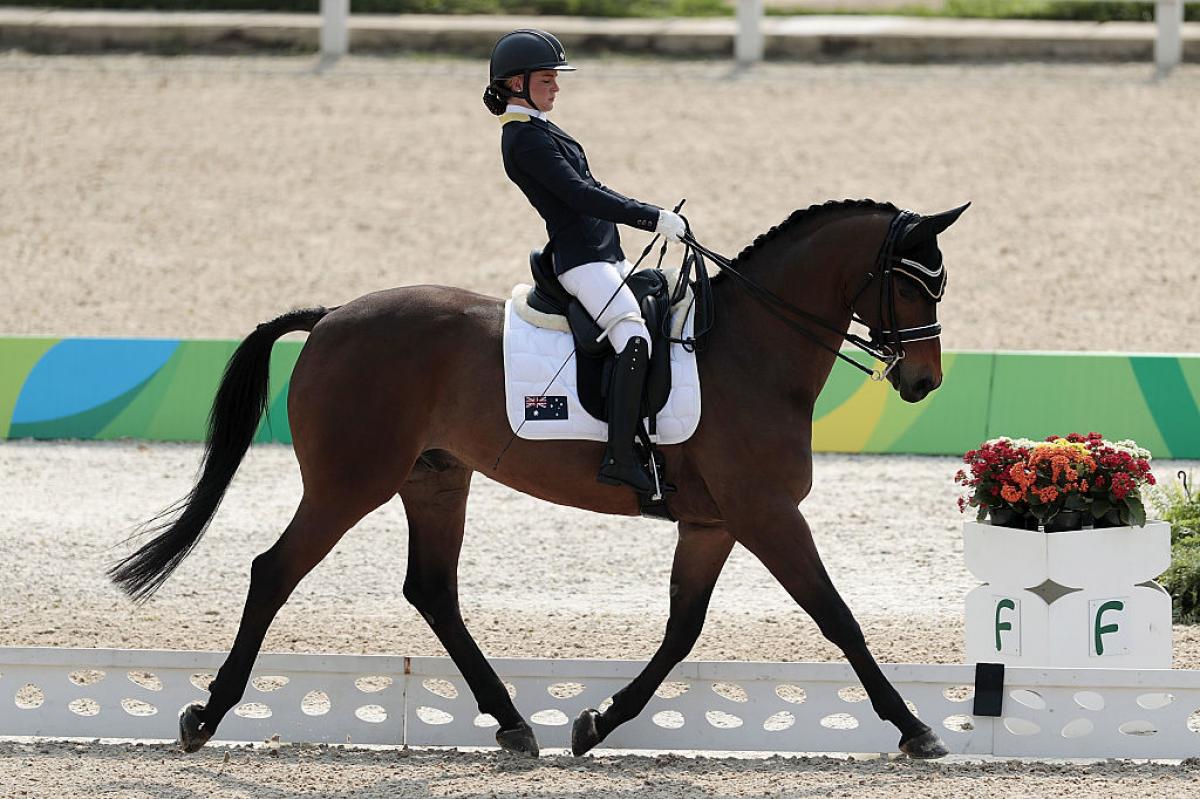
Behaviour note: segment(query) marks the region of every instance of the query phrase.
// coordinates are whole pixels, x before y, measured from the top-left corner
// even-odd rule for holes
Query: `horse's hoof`
[[[899,747],[902,752],[915,759],[936,759],[948,755],[949,751],[937,735],[931,729],[906,741],[902,740]]]
[[[198,711],[205,707],[200,703],[192,703],[183,709],[179,717],[179,725],[180,747],[184,753],[193,753],[199,750],[212,737],[212,731],[207,729],[199,716]]]
[[[509,752],[525,755],[536,759],[540,752],[536,738],[532,729],[528,724],[523,722],[520,726],[512,729],[501,729],[496,732],[496,740],[502,749]]]
[[[587,709],[582,712],[573,724],[571,742],[573,756],[580,756],[591,750],[602,740],[597,723],[601,714],[595,709]]]

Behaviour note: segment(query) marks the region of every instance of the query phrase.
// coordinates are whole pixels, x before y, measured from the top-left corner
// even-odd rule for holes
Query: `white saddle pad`
[[[574,345],[572,333],[535,326],[517,313],[517,305],[523,305],[523,295],[506,301],[503,349],[507,416],[511,427],[518,437],[535,440],[560,439],[607,441],[607,424],[591,416],[579,401],[576,384],[577,365],[573,356]],[[695,353],[686,351],[681,345],[672,344],[670,354],[671,388],[667,403],[657,417],[657,432],[651,438],[660,445],[681,443],[691,436],[699,423],[701,398]],[[672,311],[685,314],[682,326],[672,325],[673,329],[681,329],[684,338],[692,334],[694,302]],[[521,289],[529,290],[525,285],[514,292],[515,297]]]

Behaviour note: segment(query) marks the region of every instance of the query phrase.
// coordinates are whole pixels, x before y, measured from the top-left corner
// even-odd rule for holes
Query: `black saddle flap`
[[[530,307],[543,313],[558,315],[566,315],[568,306],[574,299],[560,284],[554,272],[552,250],[548,244],[545,250],[532,250],[530,254],[530,265],[535,287],[527,295],[527,302]]]
[[[612,350],[609,343],[606,339],[597,340],[601,335],[603,331],[578,300],[573,299],[568,306],[566,314],[569,326],[574,337],[577,351],[585,355],[593,357],[602,357]]]

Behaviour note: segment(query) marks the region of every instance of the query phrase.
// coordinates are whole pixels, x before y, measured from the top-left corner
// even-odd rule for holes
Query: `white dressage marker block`
[[[1170,668],[1172,638],[1170,596],[1154,581],[1170,564],[1170,525],[1152,520],[1143,528],[1124,527],[1051,533],[1015,529],[974,522],[964,523],[964,555],[968,569],[986,583],[970,592],[966,599],[966,659],[1015,665],[1094,668]]]

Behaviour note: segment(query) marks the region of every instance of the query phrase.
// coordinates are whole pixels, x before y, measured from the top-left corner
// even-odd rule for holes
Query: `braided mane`
[[[875,209],[886,210],[898,213],[899,209],[894,204],[865,199],[856,200],[846,199],[838,201],[831,200],[794,211],[787,219],[757,237],[732,260],[733,266],[740,266],[745,259],[768,243],[802,222],[817,218],[833,211],[849,209]]]

